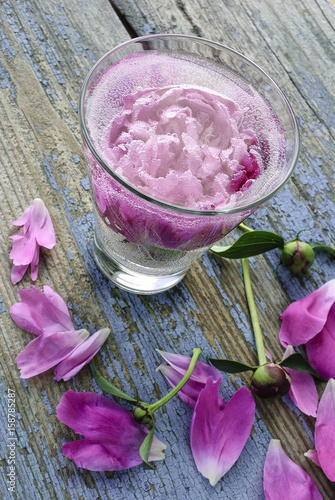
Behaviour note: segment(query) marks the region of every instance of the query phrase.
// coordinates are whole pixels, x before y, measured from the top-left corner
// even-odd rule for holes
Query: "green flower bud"
[[[289,391],[291,384],[291,378],[287,371],[282,367],[274,363],[267,363],[256,369],[251,380],[251,386],[256,395],[262,398],[268,398],[274,396],[283,396]]]
[[[281,256],[281,263],[286,267],[293,273],[306,273],[313,263],[315,255],[312,247],[308,243],[302,242],[298,238],[287,243],[284,247]]]
[[[150,413],[147,408],[140,405],[134,409],[133,413],[135,420],[139,423],[148,427],[149,427],[149,425],[152,421],[152,417]]]

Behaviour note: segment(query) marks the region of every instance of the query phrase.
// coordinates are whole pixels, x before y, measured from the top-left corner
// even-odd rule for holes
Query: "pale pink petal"
[[[276,439],[272,439],[270,443],[265,462],[264,471],[264,486],[265,500],[322,500],[322,496],[314,482],[308,474],[288,457],[283,450],[280,441]]]
[[[215,382],[220,378],[222,378],[220,371],[214,367],[200,361],[197,361],[196,365],[192,373],[192,379],[193,381],[205,384],[208,378],[212,377]],[[157,350],[159,353],[170,366],[183,375],[185,375],[190,363],[191,359],[190,357],[182,355]]]
[[[98,331],[73,350],[54,370],[54,380],[58,381],[62,379],[66,381],[76,375],[96,354],[98,352],[110,333],[110,329],[106,328]]]
[[[280,341],[285,347],[288,345],[298,346],[304,344],[309,341],[322,330],[327,320],[329,312],[335,301],[335,279],[328,282],[317,290],[305,297],[289,305],[281,317],[282,321],[279,337]]]
[[[315,427],[315,446],[319,462],[322,469],[330,481],[335,481],[335,379],[330,379],[321,398],[318,409]]]
[[[136,422],[132,413],[108,398],[91,392],[79,393],[68,391],[63,396],[60,403],[57,407],[57,418],[78,433],[82,435],[85,439],[68,443],[63,446],[62,451],[69,458],[73,459],[77,466],[95,471],[118,470],[126,469],[141,464],[142,460],[139,454],[139,449],[148,432],[146,428]],[[149,456],[149,460],[160,460],[164,458],[164,449],[167,447],[154,436],[153,442]]]
[[[220,409],[219,383],[214,384],[210,377],[205,388],[201,391],[193,413],[190,436],[192,453],[198,470],[205,477],[209,479],[211,485],[214,486],[219,480],[233,465],[239,457],[251,431],[255,414],[255,402],[249,389],[243,387],[237,391],[224,408]]]
[[[11,273],[11,280],[13,285],[14,285],[20,281],[23,277],[27,269],[29,264],[25,265],[21,265],[19,266],[13,265]]]
[[[316,417],[316,414],[318,402],[318,396],[314,380],[311,374],[299,371],[285,367],[291,378],[291,386],[289,391],[289,395],[293,402],[304,414]],[[295,352],[293,346],[288,346],[283,356],[283,360]]]
[[[27,289],[19,290],[19,294],[22,301],[11,306],[10,311],[10,315],[17,325],[24,330],[36,335],[47,334],[59,332],[69,331],[74,329],[72,323],[66,304],[62,298],[48,286],[44,287],[45,294],[36,287],[32,285]]]
[[[30,215],[30,213],[32,209],[32,205],[30,206],[24,210],[23,214],[15,221],[13,222],[11,222],[11,224],[19,227],[19,226],[23,226],[28,222]]]
[[[29,231],[23,236],[16,235],[20,236],[13,241],[13,245],[10,254],[10,259],[12,259],[14,265],[25,265],[30,264],[33,257],[35,253],[37,244],[36,240],[33,234]]]
[[[205,388],[205,383],[198,382],[193,380],[191,375],[191,377],[178,393],[178,395],[182,400],[182,401],[193,409],[194,409],[199,395],[201,390]],[[159,371],[163,374],[169,383],[172,388],[173,388],[180,382],[183,377],[183,375],[170,366],[163,362],[156,370]],[[220,407],[224,407],[226,403],[221,397],[220,400]]]
[[[319,467],[321,467],[320,461],[319,460],[317,451],[314,449],[310,449],[312,450],[308,450],[304,455],[305,456],[309,459],[316,465]]]
[[[39,374],[51,368],[60,362],[69,355],[71,351],[77,347],[81,343],[90,335],[86,330],[77,330],[79,331],[60,332],[47,335],[40,335],[28,344],[24,350],[19,353],[16,359],[17,365],[21,372],[20,375],[21,378],[29,378]]]
[[[327,380],[331,378],[335,378],[335,303],[329,312],[327,322],[319,333],[310,341],[306,343],[306,354],[313,368],[315,369],[319,376]]]
[[[40,248],[38,244],[36,244],[35,253],[31,261],[30,274],[31,279],[32,281],[36,281],[38,274],[39,256],[40,252]]]
[[[34,231],[37,243],[41,246],[51,249],[56,243],[55,234],[53,224],[49,213],[42,200],[36,199],[33,205],[33,210],[31,215],[32,219],[32,224],[36,225],[36,230]]]

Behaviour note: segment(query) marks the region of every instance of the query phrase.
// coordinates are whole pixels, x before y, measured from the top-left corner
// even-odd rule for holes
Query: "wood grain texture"
[[[16,231],[10,225],[37,196],[45,200],[54,222],[58,242],[50,256],[43,256],[36,286],[49,285],[67,301],[76,326],[93,330],[110,325],[112,334],[96,359],[102,373],[125,391],[149,402],[167,393],[167,385],[155,369],[161,361],[155,348],[189,354],[196,345],[202,349],[204,357],[218,355],[254,363],[256,355],[244,293],[240,262],[225,261],[208,254],[194,264],[184,280],[171,291],[150,297],[132,295],[114,288],[97,270],[92,255],[93,218],[77,115],[77,105],[81,84],[91,65],[110,48],[135,35],[169,32],[192,34],[222,42],[249,57],[271,75],[287,96],[297,116],[301,134],[301,153],[297,169],[291,181],[277,196],[249,220],[251,227],[275,230],[289,240],[302,228],[311,228],[310,236],[328,244],[334,241],[335,202],[334,197],[334,41],[335,9],[329,1],[242,1],[171,0],[113,0],[56,2],[37,0],[26,2],[13,0],[0,2],[0,169],[0,318],[1,452],[0,489],[5,499],[14,497],[7,490],[7,388],[16,390],[16,490],[18,499],[206,499],[257,500],[263,498],[262,473],[265,455],[271,436],[281,440],[287,453],[313,477],[325,499],[334,499],[333,485],[302,454],[312,447],[314,420],[298,412],[288,398],[264,403],[257,400],[257,416],[252,433],[238,462],[214,489],[196,470],[189,447],[190,410],[178,400],[173,400],[160,412],[156,435],[168,445],[166,460],[152,470],[141,467],[115,473],[93,473],[78,468],[61,454],[61,445],[77,437],[55,417],[55,409],[63,393],[69,389],[102,392],[92,380],[90,367],[86,367],[70,382],[53,382],[52,371],[26,381],[19,378],[15,357],[31,339],[29,334],[17,328],[9,316],[10,306],[18,300],[17,289],[30,286],[29,276],[16,286],[10,285],[10,235]],[[303,278],[294,277],[283,269],[273,278],[279,254],[275,251],[251,260],[252,280],[267,348],[278,359],[283,353],[278,341],[279,315],[291,301],[302,297],[335,276],[334,262],[321,252],[310,274]],[[248,377],[224,377],[222,394],[227,400],[238,386],[248,382]]]

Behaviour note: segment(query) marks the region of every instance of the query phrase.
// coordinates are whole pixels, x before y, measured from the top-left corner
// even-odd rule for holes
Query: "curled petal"
[[[319,460],[317,451],[314,449],[310,449],[312,450],[308,450],[304,455],[305,456],[312,461],[316,465],[319,467],[321,467],[320,461]]]
[[[320,332],[326,323],[330,311],[335,301],[335,279],[328,282],[317,290],[305,297],[289,305],[280,318],[282,319],[282,323],[279,335],[279,339],[284,346],[290,345],[297,346],[307,343]]]
[[[17,365],[21,372],[20,375],[21,378],[29,378],[39,374],[49,369],[59,363],[69,355],[80,343],[84,342],[89,335],[86,330],[52,333],[48,335],[40,335],[28,344],[24,350],[19,353],[16,359]]]
[[[264,486],[265,500],[281,500],[285,499],[304,500],[322,500],[322,496],[314,482],[308,474],[288,457],[283,450],[279,440],[273,439],[270,443],[265,462],[264,471]]]
[[[219,383],[214,384],[211,378],[207,381],[206,386],[200,393],[192,418],[190,437],[193,456],[197,467],[200,473],[209,480],[213,487],[219,480],[233,465],[239,457],[251,431],[255,414],[255,403],[251,392],[245,386],[238,390],[222,410],[220,408]]]
[[[334,361],[335,357],[335,303],[330,310],[326,323],[320,332],[313,339],[306,343],[306,353],[312,366],[321,377],[327,380],[331,378],[335,378],[335,365]]]
[[[215,381],[221,378],[221,374],[219,370],[214,367],[200,361],[197,361],[196,365],[192,373],[191,377],[194,382],[198,382],[205,385],[207,380],[210,376]],[[159,353],[170,366],[179,373],[184,376],[190,364],[191,358],[187,356],[171,353],[166,352],[158,350]]]
[[[318,396],[314,380],[311,374],[294,370],[289,368],[285,368],[291,376],[291,386],[289,391],[289,395],[294,404],[305,414],[316,417],[316,414],[318,402]],[[295,352],[292,346],[288,346],[284,354],[283,359]]]
[[[322,469],[330,481],[335,481],[335,379],[330,379],[321,398],[318,409],[315,427],[315,446],[317,453],[317,458]]]
[[[62,298],[48,286],[44,286],[44,294],[36,287],[32,285],[29,289],[19,290],[19,294],[21,299],[21,303],[15,303],[10,309],[10,315],[17,325],[24,330],[36,335],[47,334],[59,332],[70,331],[74,329],[72,323],[67,306]]]
[[[111,331],[107,328],[98,331],[93,335],[91,336],[77,347],[55,368],[54,373],[55,375],[54,380],[58,381],[62,379],[66,381],[76,375],[97,353],[107,338],[110,332]]]
[[[60,403],[57,407],[57,418],[70,427],[77,433],[83,435],[85,439],[68,443],[63,446],[63,453],[80,467],[95,471],[128,469],[143,462],[139,454],[139,449],[148,432],[146,428],[136,422],[132,414],[124,408],[106,397],[89,392],[85,393],[76,393],[71,390],[64,394]],[[153,442],[149,456],[149,460],[160,460],[164,458],[164,449],[167,447],[154,436]]]
[[[13,285],[14,285],[20,281],[23,277],[28,268],[29,265],[28,264],[26,265],[21,265],[19,266],[13,265],[11,273],[11,280]]]

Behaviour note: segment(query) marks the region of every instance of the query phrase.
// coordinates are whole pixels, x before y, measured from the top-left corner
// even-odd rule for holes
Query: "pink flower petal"
[[[22,265],[18,266],[14,265],[13,266],[11,273],[11,280],[13,285],[14,285],[20,281],[23,277],[28,268],[28,264],[26,265]]]
[[[211,378],[207,381],[205,389],[201,391],[192,417],[190,437],[193,456],[197,467],[200,473],[209,480],[213,487],[219,480],[233,465],[239,457],[251,431],[255,414],[255,403],[251,392],[245,386],[238,390],[226,405],[224,409],[220,409],[219,383],[214,384]]]
[[[195,368],[192,373],[192,381],[201,383],[205,384],[208,378],[212,377],[215,382],[221,377],[221,372],[217,369],[200,361],[197,361]],[[161,351],[157,350],[167,363],[179,373],[184,376],[190,364],[191,358],[187,356],[171,353]]]
[[[309,341],[322,330],[328,318],[328,315],[335,301],[335,279],[328,282],[317,290],[305,297],[289,305],[281,316],[282,322],[279,337],[280,341],[285,347],[288,345],[298,346],[306,343]]]
[[[293,402],[304,414],[316,417],[316,414],[318,402],[318,396],[314,380],[311,374],[291,369],[285,367],[291,378],[291,386],[289,392],[290,397]],[[295,352],[293,346],[288,346],[283,356],[284,359]]]
[[[52,333],[48,335],[40,335],[30,342],[23,351],[19,353],[16,359],[17,365],[21,372],[20,375],[21,378],[29,378],[37,375],[49,369],[59,363],[70,354],[72,350],[76,348],[80,343],[84,342],[89,335],[86,330],[80,330],[76,331],[72,331]]]
[[[31,277],[33,281],[36,280],[38,271],[39,251],[41,245],[50,249],[56,244],[54,229],[49,213],[42,200],[37,198],[30,207],[27,208],[19,219],[13,223],[15,226],[24,225],[18,235],[11,236],[13,244],[10,254],[14,266],[20,266],[19,270],[15,270],[12,275],[12,280],[13,284],[17,283],[23,266],[27,266],[31,263]]]
[[[13,304],[10,309],[10,315],[17,325],[24,330],[36,335],[46,334],[74,330],[67,306],[62,298],[48,286],[44,286],[44,293],[33,285],[29,288],[24,290],[19,290],[19,294],[22,302]]]
[[[191,377],[183,387],[178,393],[178,395],[182,400],[182,401],[193,409],[194,409],[199,395],[201,391],[205,388],[205,383],[198,382],[193,380],[191,375]],[[173,388],[180,382],[183,377],[183,375],[170,366],[163,362],[157,369],[159,371],[163,374],[172,388]],[[221,397],[220,402],[220,407],[224,407],[226,403]]]
[[[55,375],[54,380],[58,381],[62,379],[66,381],[76,375],[96,354],[98,352],[110,333],[110,329],[106,328],[98,331],[93,335],[91,336],[77,347],[55,368],[54,373]]]
[[[64,445],[62,449],[64,454],[69,458],[73,459],[77,466],[95,471],[127,469],[143,462],[139,454],[139,449],[148,432],[146,428],[136,422],[132,414],[124,408],[106,397],[89,392],[83,393],[76,393],[68,390],[63,396],[60,403],[57,407],[57,418],[76,432],[84,436],[84,440],[71,442]],[[149,460],[160,460],[164,458],[164,449],[167,447],[154,436],[153,443],[149,456]]]
[[[305,456],[309,459],[316,465],[319,467],[321,467],[320,461],[319,460],[317,451],[314,449],[310,449],[312,450],[308,450],[304,455]]]
[[[279,440],[272,439],[270,443],[265,462],[264,471],[264,486],[265,500],[281,500],[285,499],[304,500],[322,500],[321,494],[313,481],[307,473],[287,456],[283,450]]]
[[[322,469],[330,481],[335,481],[335,379],[330,379],[321,398],[318,409],[315,427],[315,446],[319,462]]]
[[[306,343],[306,354],[313,368],[315,369],[319,376],[327,380],[331,378],[335,378],[335,303],[330,310],[328,316],[327,321],[320,332],[313,339]]]

